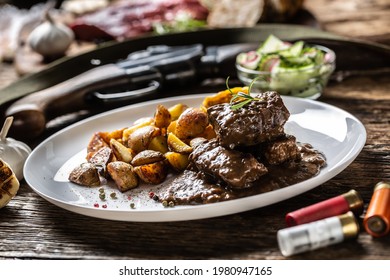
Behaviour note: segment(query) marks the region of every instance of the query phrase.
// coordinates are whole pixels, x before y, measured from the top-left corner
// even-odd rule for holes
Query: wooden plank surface
[[[341,1],[337,0],[310,0],[305,2],[305,6],[317,19],[325,30],[341,35],[356,38],[377,42],[389,45],[390,43],[390,2],[387,0],[374,0],[370,1],[362,0],[345,0]]]
[[[359,93],[365,94],[367,83],[373,85],[381,82],[389,83],[388,78],[375,78],[359,83],[359,78],[351,81],[353,88],[348,88],[344,83],[331,85],[320,100],[348,111],[360,119],[367,129],[367,142],[362,152],[348,168],[331,180],[309,192],[283,202],[268,207],[229,216],[196,221],[159,223],[140,223],[109,221],[86,217],[63,210],[45,201],[36,194],[23,182],[18,195],[6,208],[2,209],[0,218],[1,236],[0,258],[99,259],[147,259],[151,258],[166,259],[282,259],[276,243],[276,231],[284,227],[284,214],[299,208],[343,193],[353,188],[361,194],[365,202],[369,202],[374,184],[382,179],[390,180],[390,133],[388,120],[390,119],[390,100],[386,98],[361,99]],[[390,237],[374,239],[362,230],[357,240],[351,240],[338,245],[292,257],[298,259],[390,259]],[[357,97],[339,98],[340,94],[350,90],[357,92]],[[374,97],[376,92],[370,92]]]
[[[367,204],[370,199],[374,185],[381,180],[390,180],[390,102],[389,93],[390,79],[388,75],[351,78],[341,83],[331,83],[320,100],[339,107],[351,113],[361,120],[367,131],[366,145],[355,161],[336,177],[311,191],[277,204],[247,212],[228,216],[195,221],[160,223],[142,223],[110,221],[87,217],[64,210],[42,199],[24,181],[17,196],[4,208],[0,210],[0,259],[284,259],[277,246],[276,232],[285,226],[284,221],[285,213],[340,194],[352,189],[358,190]],[[388,1],[372,1],[354,0],[336,1],[312,0],[306,2],[307,7],[315,14],[325,29],[336,33],[380,42],[389,43],[389,30],[381,26],[388,24]],[[362,230],[357,239],[347,241],[337,245],[295,256],[291,259],[390,259],[390,235],[376,240]],[[0,68],[0,85],[4,85],[16,79],[11,68]]]

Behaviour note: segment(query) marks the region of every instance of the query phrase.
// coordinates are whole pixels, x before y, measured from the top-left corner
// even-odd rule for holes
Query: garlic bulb
[[[74,33],[70,28],[63,24],[58,22],[54,22],[50,16],[48,12],[45,15],[46,21],[36,27],[29,35],[27,39],[28,45],[36,52],[40,54],[45,57],[58,57],[64,55],[66,51],[74,40]]]
[[[10,200],[16,195],[18,190],[19,190],[20,183],[18,179],[16,177],[13,171],[7,163],[1,159],[0,160],[0,209],[7,205]]]
[[[10,167],[15,174],[18,180],[23,180],[23,170],[24,164],[31,151],[30,147],[26,144],[22,142],[16,140],[12,138],[6,138],[6,137],[11,126],[13,121],[13,117],[11,116],[6,119],[2,129],[0,133],[0,159],[6,162]]]

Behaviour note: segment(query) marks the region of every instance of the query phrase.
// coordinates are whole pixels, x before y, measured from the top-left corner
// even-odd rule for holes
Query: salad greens
[[[294,43],[287,42],[280,39],[273,35],[269,35],[267,39],[255,50],[239,54],[236,58],[236,62],[238,70],[238,76],[244,83],[249,84],[249,81],[256,77],[260,77],[254,86],[261,89],[278,91],[282,94],[287,94],[305,97],[311,96],[319,92],[321,92],[334,68],[335,55],[331,50],[318,46],[309,46],[303,41],[298,41]]]
[[[157,22],[153,24],[153,32],[159,35],[176,32],[181,32],[197,30],[203,28],[205,28],[207,24],[205,20],[199,20],[192,18],[190,14],[189,14],[185,12],[175,15],[177,16],[171,21],[161,22]]]
[[[270,35],[256,51],[252,51],[245,53],[240,53],[237,57],[237,63],[242,66],[251,70],[266,71],[276,71],[284,68],[287,69],[299,69],[303,67],[307,68],[307,66],[315,66],[324,62],[324,52],[316,47],[305,46],[304,41],[298,41],[293,44],[281,40],[273,35]]]

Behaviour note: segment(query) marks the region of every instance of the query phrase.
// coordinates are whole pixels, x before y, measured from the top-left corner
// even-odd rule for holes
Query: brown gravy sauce
[[[160,201],[172,201],[177,205],[192,205],[205,204],[224,201],[251,196],[271,191],[292,185],[304,181],[317,175],[322,167],[326,165],[326,160],[324,155],[320,152],[316,150],[309,144],[298,143],[301,155],[301,160],[297,162],[290,162],[279,165],[267,165],[269,172],[260,178],[253,187],[238,190],[229,188],[229,186],[216,183],[211,179],[200,172],[186,170],[170,182],[162,186],[158,195]]]

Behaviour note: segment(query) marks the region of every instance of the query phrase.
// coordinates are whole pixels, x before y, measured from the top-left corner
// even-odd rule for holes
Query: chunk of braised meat
[[[326,158],[324,154],[313,148],[314,147],[310,144],[306,143],[299,146],[299,153],[300,151],[301,155],[305,155],[303,159],[304,161],[308,163],[312,163],[318,165],[322,166],[321,167],[326,165]]]
[[[251,187],[253,183],[257,181],[262,176],[268,172],[267,168],[262,163],[258,162],[252,154],[239,152],[241,151],[227,149],[219,145],[218,141],[214,139],[195,147],[194,151],[190,155],[190,162],[199,170],[216,179],[216,181],[223,182],[233,189],[241,189]]]
[[[257,98],[239,109],[232,109],[230,103],[219,104],[208,108],[209,121],[213,126],[220,144],[225,147],[232,149],[238,146],[251,146],[275,139],[284,134],[284,125],[289,118],[290,114],[284,104],[282,99],[278,93],[270,91],[259,94],[254,98]]]
[[[296,138],[291,135],[286,135],[264,145],[264,156],[268,163],[274,165],[278,165],[288,161],[293,161],[300,160],[301,158],[300,152],[296,142]]]
[[[101,182],[97,168],[92,164],[88,162],[85,162],[74,168],[71,172],[68,177],[69,181],[70,181],[79,185],[86,186],[99,186]]]
[[[198,171],[185,170],[185,171],[168,184],[168,187],[162,188],[158,195],[160,201],[172,201],[177,205],[200,204],[219,202],[234,199],[235,195],[233,191],[222,186],[205,180],[203,174]]]

